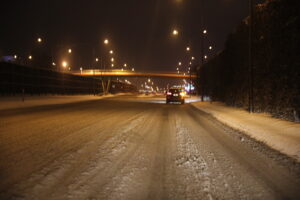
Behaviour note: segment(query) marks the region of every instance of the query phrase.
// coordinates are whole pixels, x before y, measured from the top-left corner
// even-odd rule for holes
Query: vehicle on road
[[[186,103],[185,102],[185,98],[186,92],[182,89],[176,88],[173,88],[169,89],[166,93],[166,104],[169,104],[171,102],[180,102],[182,104]]]

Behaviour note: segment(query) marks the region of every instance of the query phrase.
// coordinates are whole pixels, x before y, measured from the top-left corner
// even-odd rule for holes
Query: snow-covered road
[[[33,200],[64,199],[138,199],[272,199],[300,199],[300,173],[299,164],[295,163],[276,152],[234,131],[218,122],[213,118],[189,105],[166,105],[158,103],[153,103],[153,96],[147,104],[147,98],[139,98],[122,96],[108,99],[98,100],[61,105],[55,105],[15,110],[6,110],[0,114],[0,199],[28,199]]]

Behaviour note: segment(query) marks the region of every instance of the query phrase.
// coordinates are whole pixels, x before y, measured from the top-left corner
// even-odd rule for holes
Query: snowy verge
[[[242,132],[259,141],[263,142],[270,147],[296,159],[300,163],[300,124],[279,119],[272,118],[270,114],[250,114],[244,110],[227,106],[221,103],[197,102],[192,104],[194,107],[211,115],[223,123],[232,128]]]
[[[109,94],[104,96],[84,95],[52,95],[32,96],[26,96],[23,103],[22,99],[23,98],[19,96],[9,97],[0,97],[0,111],[2,110],[6,110],[24,108],[39,106],[52,105],[60,104],[64,104],[80,102],[84,101],[95,100],[111,97],[116,96],[116,95]],[[119,95],[123,95],[121,94],[116,94]]]

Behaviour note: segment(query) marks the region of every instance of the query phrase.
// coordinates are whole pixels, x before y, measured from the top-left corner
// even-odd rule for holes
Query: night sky
[[[248,14],[248,0],[202,0],[206,4],[202,5],[200,0],[23,0],[11,0],[1,5],[0,56],[17,54],[22,57],[27,57],[37,45],[36,39],[40,37],[44,40],[41,48],[50,55],[56,56],[54,61],[58,62],[65,57],[65,50],[71,47],[74,53],[67,58],[75,69],[81,66],[88,68],[94,57],[108,57],[108,50],[113,49],[115,53],[116,65],[119,66],[126,62],[129,66],[134,67],[138,70],[174,70],[180,60],[186,63],[190,57],[194,56],[199,59],[200,53],[199,49],[201,29],[200,24],[202,6],[204,6],[204,25],[208,32],[205,42],[206,48],[211,45],[215,48],[207,55],[211,57],[222,50],[227,36]],[[179,29],[179,34],[175,39],[171,33],[174,28]],[[110,46],[106,48],[103,42],[106,37],[110,40]],[[190,46],[192,50],[188,55],[185,50],[185,46]]]

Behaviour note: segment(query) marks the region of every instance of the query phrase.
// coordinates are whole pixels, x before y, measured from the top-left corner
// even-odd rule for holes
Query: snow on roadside
[[[272,148],[298,160],[300,163],[300,124],[273,118],[267,114],[249,114],[248,112],[241,109],[225,106],[224,104],[220,103],[199,102],[191,104],[196,108],[210,114],[223,123],[233,128],[242,132],[259,141],[263,142]]]
[[[18,96],[12,97],[1,97],[0,100],[0,110],[16,109],[21,108],[25,108],[39,106],[52,105],[59,104],[74,103],[84,101],[101,99],[116,96],[110,94],[105,96],[84,95],[64,95],[66,96],[61,95],[57,95],[39,96],[26,96],[24,102],[22,101],[22,97]]]

